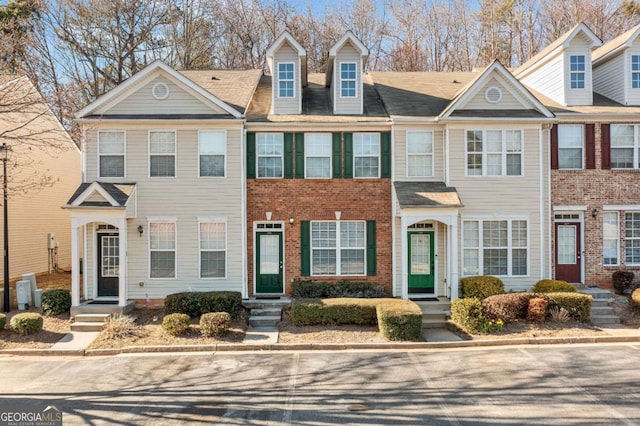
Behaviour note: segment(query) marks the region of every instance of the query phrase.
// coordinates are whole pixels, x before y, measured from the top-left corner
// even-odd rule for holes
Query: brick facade
[[[392,286],[392,245],[391,202],[391,179],[247,179],[247,186],[248,284],[249,294],[254,295],[254,222],[258,221],[262,222],[266,221],[266,212],[272,212],[271,222],[284,222],[284,266],[285,293],[291,294],[290,280],[301,277],[301,221],[325,220],[330,221],[336,220],[335,211],[341,211],[341,220],[376,220],[376,276],[316,277],[320,281],[338,281],[344,279],[374,282],[383,285],[391,292]],[[289,217],[294,219],[293,226],[289,222]]]

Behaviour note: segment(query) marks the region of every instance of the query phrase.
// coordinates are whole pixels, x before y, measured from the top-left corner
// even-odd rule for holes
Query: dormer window
[[[632,89],[640,89],[640,55],[631,55],[631,73]]]
[[[294,98],[294,63],[278,63],[278,96],[281,98]]]
[[[341,75],[341,97],[356,97],[356,63],[342,63],[340,69]]]
[[[585,89],[585,55],[570,55],[570,87],[573,89]]]

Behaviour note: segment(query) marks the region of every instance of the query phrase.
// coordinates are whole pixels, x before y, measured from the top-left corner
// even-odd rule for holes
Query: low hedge
[[[482,304],[488,319],[493,320],[501,319],[505,322],[512,322],[519,319],[527,319],[530,298],[545,298],[543,294],[527,292],[519,292],[517,293],[509,293],[491,296],[483,300]]]
[[[504,284],[499,278],[492,276],[473,276],[460,279],[460,298],[475,298],[484,299],[490,296],[504,293]]]
[[[422,325],[422,312],[418,305],[408,300],[385,298],[368,299],[364,298],[329,298],[325,299],[297,299],[292,302],[291,309],[291,318],[294,325],[316,325],[337,324],[378,325],[383,336],[390,340],[416,340],[420,338]]]
[[[456,299],[451,302],[451,320],[465,331],[470,332],[477,332],[483,329],[488,320],[481,299],[473,297]]]
[[[71,296],[69,291],[64,289],[51,289],[43,292],[41,298],[41,307],[44,314],[48,316],[61,314],[70,311],[72,301]]]
[[[43,324],[43,318],[40,314],[36,313],[26,312],[28,313],[20,313],[15,315],[11,318],[10,325],[11,329],[20,334],[25,335],[35,333],[42,330]]]
[[[563,292],[577,292],[577,288],[570,284],[565,281],[560,280],[544,279],[545,280],[540,280],[532,287],[532,292],[537,293]]]
[[[640,288],[637,288],[632,292],[630,300],[632,308],[636,309],[640,309]]]
[[[301,279],[294,279],[291,285],[293,298],[384,298],[389,296],[387,289],[383,286],[375,283],[358,281],[344,281],[332,282],[316,281]]]
[[[164,304],[164,309],[165,315],[175,313],[182,313],[188,315],[193,318],[209,312],[226,312],[230,315],[232,319],[236,318],[240,309],[242,300],[240,292],[224,291],[215,291],[211,292],[186,292],[171,294],[165,297]]]
[[[6,325],[6,315],[2,313],[0,313],[0,330],[4,329]]]
[[[555,293],[547,293],[546,295],[549,300],[548,309],[550,309],[555,306],[566,310],[573,319],[582,322],[588,322],[590,319],[590,314],[593,297],[590,295],[580,293],[568,292],[557,292]]]
[[[527,313],[527,321],[533,323],[541,323],[545,321],[547,314],[548,300],[544,297],[533,297],[529,299]]]
[[[164,316],[162,324],[162,328],[170,334],[176,336],[182,335],[189,329],[190,325],[190,319],[189,315],[181,313],[173,313]]]

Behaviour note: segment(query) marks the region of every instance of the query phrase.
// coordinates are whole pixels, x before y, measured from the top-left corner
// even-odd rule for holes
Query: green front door
[[[283,238],[281,232],[256,232],[256,294],[284,294],[283,283]]]
[[[434,265],[434,232],[430,231],[412,231],[408,233],[408,292],[411,294],[435,294]]]

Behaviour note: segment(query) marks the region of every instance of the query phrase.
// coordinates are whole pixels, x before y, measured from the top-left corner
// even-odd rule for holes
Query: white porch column
[[[79,263],[78,232],[78,225],[75,220],[72,220],[71,233],[71,258],[72,264],[71,269],[72,275],[71,286],[72,306],[80,306],[80,290]]]
[[[401,272],[402,298],[404,299],[408,299],[408,269],[407,265],[408,253],[408,236],[407,234],[408,226],[404,217],[403,217],[401,221],[401,257],[400,268]]]
[[[451,222],[450,229],[451,233],[450,244],[451,273],[450,277],[451,281],[451,285],[450,300],[454,300],[458,298],[459,277],[458,244],[459,239],[458,230],[458,224],[457,217],[454,217]]]
[[[119,274],[118,297],[118,306],[126,306],[128,293],[127,278],[127,225],[126,218],[118,218],[119,238]]]

